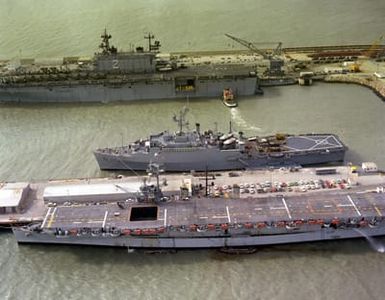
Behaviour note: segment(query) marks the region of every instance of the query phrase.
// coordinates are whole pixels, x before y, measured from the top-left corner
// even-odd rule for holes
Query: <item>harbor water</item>
[[[17,245],[10,232],[0,232],[0,299],[300,299],[382,299],[385,258],[381,252],[385,239],[337,241],[261,248],[254,254],[233,256],[205,250],[160,254],[147,254],[142,251],[128,253],[127,249],[119,249],[71,246]],[[91,151],[98,147],[121,145],[164,129],[177,130],[171,116],[184,106],[189,107],[190,128],[198,121],[202,129],[215,128],[227,132],[231,120],[234,128],[251,136],[279,133],[336,133],[349,147],[346,162],[376,161],[380,168],[385,169],[383,117],[385,113],[385,104],[369,89],[356,85],[315,83],[312,87],[289,86],[265,88],[264,95],[238,99],[239,108],[227,109],[219,99],[136,101],[129,103],[0,105],[0,181],[24,181],[79,177],[101,177],[113,174],[100,171]],[[131,43],[140,44],[146,31],[152,30],[162,42],[166,51],[205,50],[235,47],[222,34],[229,33],[253,40],[282,41],[287,46],[346,44],[369,44],[383,33],[384,2],[347,0],[333,1],[239,1],[189,1],[174,0],[130,1],[86,1],[0,0],[0,58],[35,57],[53,58],[76,55],[92,55],[97,49],[100,34],[105,26],[112,32],[114,45],[128,49]]]

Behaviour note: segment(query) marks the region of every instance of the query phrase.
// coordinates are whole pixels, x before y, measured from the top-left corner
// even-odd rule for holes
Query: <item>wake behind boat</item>
[[[146,170],[150,162],[161,165],[164,171],[177,172],[213,170],[228,170],[269,167],[294,166],[301,166],[342,162],[344,158],[346,147],[335,134],[307,134],[293,135],[279,134],[262,137],[245,137],[242,132],[235,132],[230,128],[229,133],[224,134],[215,130],[209,130],[201,132],[199,123],[194,131],[184,130],[188,123],[185,119],[187,109],[180,112],[179,117],[174,116],[174,121],[178,123],[179,130],[173,134],[167,131],[152,135],[147,139],[140,139],[128,145],[110,148],[101,148],[93,151],[101,170]]]

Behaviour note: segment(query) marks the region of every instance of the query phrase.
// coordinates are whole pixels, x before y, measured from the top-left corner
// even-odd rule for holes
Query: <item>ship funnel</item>
[[[196,131],[200,136],[200,123],[196,123],[195,126],[196,124]]]

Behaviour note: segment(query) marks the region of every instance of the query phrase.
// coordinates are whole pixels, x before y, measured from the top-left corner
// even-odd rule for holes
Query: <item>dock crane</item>
[[[364,55],[370,58],[376,58],[379,56],[380,56],[381,47],[381,43],[385,40],[385,37],[382,35],[372,43],[369,49],[363,52],[363,56]]]
[[[273,49],[272,53],[268,53],[256,47],[257,43],[253,43],[243,39],[233,36],[229,34],[225,34],[225,36],[233,40],[249,49],[253,52],[254,52],[260,55],[265,59],[270,61],[269,74],[272,75],[282,75],[282,69],[281,69],[284,64],[284,61],[280,58],[277,56],[281,55],[282,51],[282,43],[278,41],[278,46],[274,49]],[[263,43],[259,43],[257,44],[261,44]]]
[[[225,34],[225,36],[235,41],[253,51],[264,57],[264,59],[271,59],[271,58],[282,54],[282,42],[278,42],[277,41],[278,45],[275,49],[274,48],[271,54],[268,53],[256,47],[256,44],[264,45],[271,44],[277,44],[273,42],[257,42],[259,43],[251,42],[247,41],[240,38],[238,38],[229,34]]]
[[[369,49],[362,52],[361,55],[365,56],[368,58],[372,58],[377,59],[382,55],[381,52],[381,44],[383,40],[384,42],[384,36],[380,36],[379,38],[374,41],[373,42],[370,46]],[[362,58],[358,58],[358,59],[348,66],[348,70],[355,73],[361,71],[360,67],[362,63]]]

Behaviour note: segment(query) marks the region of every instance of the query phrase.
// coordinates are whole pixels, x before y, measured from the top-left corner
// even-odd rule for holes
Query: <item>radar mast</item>
[[[155,44],[152,44],[152,40],[156,37],[151,33],[149,33],[143,38],[148,39],[148,51],[151,52],[159,52],[159,50],[161,46],[160,41],[155,40],[154,43]]]
[[[110,47],[110,43],[109,40],[110,40],[112,36],[111,35],[107,33],[107,29],[105,28],[104,32],[101,36],[102,40],[101,44],[99,46],[100,49],[102,49],[102,54],[106,55],[107,54],[116,54],[117,52],[117,48],[111,45]]]
[[[179,119],[174,113],[173,120],[174,122],[178,123],[179,130],[178,135],[182,135],[183,133],[183,127],[187,127],[189,124],[189,122],[185,119],[187,114],[189,110],[188,108],[184,106],[180,111],[179,114]]]

